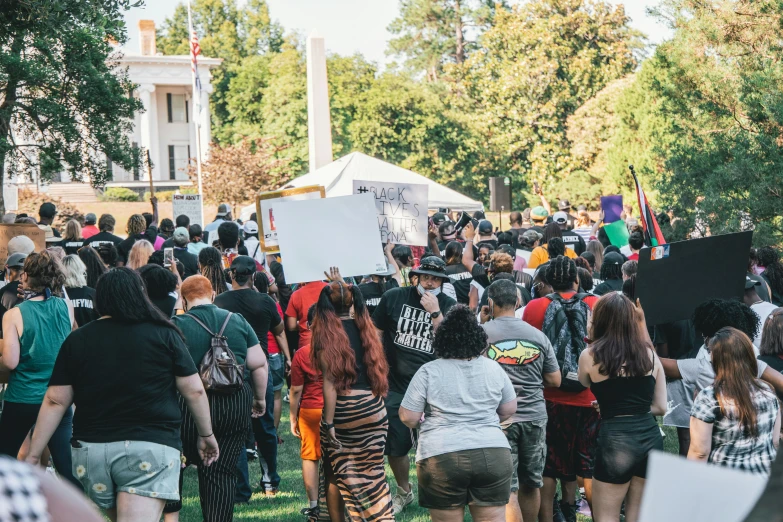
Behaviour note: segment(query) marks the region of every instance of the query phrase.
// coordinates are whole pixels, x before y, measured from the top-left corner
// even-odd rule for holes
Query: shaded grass
[[[258,461],[250,462],[250,479],[254,493],[249,503],[235,506],[234,519],[239,521],[246,520],[278,522],[301,522],[306,519],[298,512],[308,505],[301,474],[301,462],[299,456],[299,441],[290,434],[288,405],[284,403],[279,432],[285,443],[279,446],[278,461],[278,471],[281,476],[280,492],[274,497],[267,497],[259,492],[258,486],[261,475]],[[184,522],[198,522],[202,520],[198,494],[198,485],[196,469],[188,468],[185,472],[183,496],[183,506],[180,519]],[[420,507],[416,501],[395,519],[399,522],[430,522],[428,511]],[[664,427],[664,448],[666,452],[676,454],[678,450],[677,432],[675,428]],[[396,486],[391,470],[387,464],[386,472],[392,492]],[[411,481],[415,490],[417,483],[415,468],[411,457]],[[579,516],[579,522],[590,522],[592,518]],[[465,520],[472,520],[466,509]]]

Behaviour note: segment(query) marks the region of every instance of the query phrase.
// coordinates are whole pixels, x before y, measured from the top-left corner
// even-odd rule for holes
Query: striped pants
[[[209,467],[203,466],[197,450],[199,435],[193,419],[182,398],[180,396],[180,408],[182,412],[181,436],[184,456],[188,465],[193,464],[198,465],[199,495],[204,522],[229,522],[233,520],[233,512],[236,489],[236,466],[240,453],[246,447],[244,442],[252,406],[252,392],[248,381],[241,390],[231,395],[223,395],[207,392],[214,434],[217,440],[220,452],[218,460]],[[175,512],[181,510],[182,504],[181,498],[180,501],[167,503],[164,512]],[[184,472],[180,472],[179,488],[181,497]]]

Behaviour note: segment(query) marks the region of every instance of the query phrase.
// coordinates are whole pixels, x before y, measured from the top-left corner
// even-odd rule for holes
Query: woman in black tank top
[[[637,522],[645,479],[648,455],[652,449],[663,450],[663,439],[654,415],[665,415],[667,401],[665,376],[646,329],[644,314],[638,301],[635,306],[625,295],[613,292],[602,297],[594,307],[588,348],[581,353],[579,364],[579,380],[585,387],[590,387],[597,400],[602,419],[595,458],[592,504],[593,517],[600,522],[619,522],[622,503],[626,501],[626,522]]]

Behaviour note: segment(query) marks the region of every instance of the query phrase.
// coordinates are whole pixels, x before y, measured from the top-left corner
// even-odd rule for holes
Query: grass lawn
[[[278,470],[282,478],[280,491],[276,497],[268,497],[255,493],[248,504],[235,506],[235,520],[246,520],[280,522],[301,522],[305,520],[299,513],[300,509],[308,505],[302,481],[299,453],[299,441],[291,435],[289,428],[288,405],[284,403],[280,428],[280,434],[285,442],[279,447],[278,462]],[[194,469],[190,468],[185,471],[185,476],[181,517],[182,522],[197,522],[202,520],[199,502],[197,475]],[[395,519],[408,522],[423,522],[431,520],[426,509],[420,508],[416,502]],[[665,432],[664,445],[666,452],[677,453],[678,447],[676,429],[666,427]],[[260,469],[257,461],[250,463],[250,478],[256,492],[260,478]],[[392,473],[387,465],[387,474],[391,488],[395,487]],[[415,467],[411,467],[411,477],[415,490],[416,484]],[[586,517],[579,517],[579,522],[587,522],[592,520]],[[465,520],[472,520],[466,510]]]

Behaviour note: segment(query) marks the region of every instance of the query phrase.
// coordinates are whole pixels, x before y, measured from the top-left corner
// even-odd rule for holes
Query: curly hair
[[[227,282],[222,267],[222,257],[220,252],[215,248],[210,246],[204,248],[199,252],[198,259],[201,274],[209,280],[217,296],[227,291]]]
[[[107,268],[111,268],[116,266],[116,264],[119,259],[119,255],[116,246],[112,243],[103,243],[98,246],[97,251],[102,261]]]
[[[561,238],[552,238],[547,244],[546,246],[549,259],[553,259],[559,256],[565,255],[566,248],[564,243]]]
[[[491,255],[490,259],[491,265],[491,271],[496,274],[501,273],[512,273],[514,263],[510,255],[500,252],[496,252]]]
[[[561,291],[572,290],[578,276],[575,262],[569,258],[561,255],[551,259],[546,268],[546,279],[555,291]]]
[[[592,268],[588,260],[584,257],[581,256],[574,259],[575,265],[576,263],[577,268],[581,268],[586,270],[592,272]]]
[[[485,352],[488,346],[488,338],[483,328],[477,323],[475,315],[467,305],[454,305],[446,315],[435,333],[432,345],[436,356],[445,359],[468,359],[480,356]]]
[[[765,267],[773,264],[779,262],[779,256],[777,252],[772,248],[767,246],[759,248],[756,252],[756,256],[757,260],[759,266]]]
[[[389,369],[379,332],[375,327],[365,306],[365,301],[358,286],[335,281],[323,288],[318,299],[312,326],[311,351],[311,363],[325,374],[331,375],[338,393],[343,393],[351,389],[357,378],[356,365],[356,356],[340,317],[347,315],[353,306],[354,320],[359,331],[364,355],[363,361],[371,389],[376,396],[384,396],[388,391],[388,377]]]
[[[562,239],[562,232],[558,224],[554,222],[547,225],[544,229],[542,243],[547,244],[554,238],[558,238]]]
[[[753,310],[740,301],[731,299],[711,299],[700,304],[695,310],[692,319],[696,330],[706,337],[712,337],[719,330],[725,327],[735,328],[743,332],[751,339],[755,338],[758,331],[760,319]]]
[[[59,259],[55,255],[45,250],[39,253],[31,253],[25,260],[23,269],[23,273],[27,275],[27,280],[24,284],[24,288],[37,292],[42,292],[47,288],[54,294],[60,296],[62,288],[65,282],[65,276],[63,267]]]
[[[133,236],[143,234],[147,228],[146,221],[143,215],[139,214],[133,214],[128,218],[126,230],[129,236]]]

